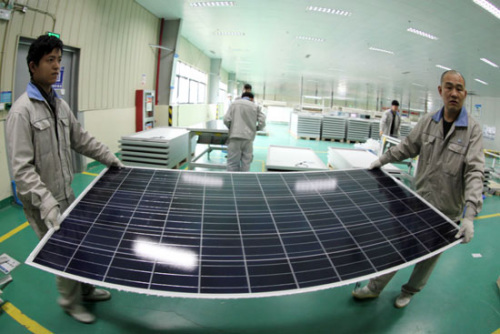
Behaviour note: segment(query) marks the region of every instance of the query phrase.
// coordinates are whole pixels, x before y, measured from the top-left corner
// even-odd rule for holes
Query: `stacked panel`
[[[189,130],[167,127],[160,127],[121,137],[120,144],[122,161],[129,166],[138,166],[158,168],[172,168],[188,157],[188,144]]]
[[[370,136],[370,130],[371,122],[370,120],[354,119],[349,119],[347,123],[348,124],[347,129],[347,140],[365,142]]]
[[[370,138],[377,140],[381,139],[380,138],[380,121],[378,120],[373,120],[375,121],[371,121],[370,130]]]
[[[344,140],[346,137],[347,117],[329,116],[324,116],[323,120],[322,137],[324,139],[331,139]]]
[[[293,113],[291,116],[290,131],[295,135],[299,137],[321,138],[321,128],[323,116],[322,115],[318,115],[306,113]]]

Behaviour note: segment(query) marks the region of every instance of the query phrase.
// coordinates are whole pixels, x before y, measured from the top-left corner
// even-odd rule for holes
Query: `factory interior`
[[[379,1],[283,0],[196,1],[192,0],[1,0],[0,5],[0,323],[1,333],[470,333],[500,334],[500,137],[495,134],[500,125],[500,43],[494,41],[500,30],[500,0]],[[73,118],[120,162],[120,168],[70,150],[71,188],[77,199],[59,218],[60,230],[52,228],[41,241],[27,220],[25,197],[19,196],[26,186],[12,152],[17,129],[8,128],[28,87],[35,86],[26,62],[31,45],[41,35],[54,36],[65,44],[52,91],[69,106]],[[461,114],[439,143],[457,133],[464,114],[480,136],[476,155],[465,159],[481,162],[481,208],[473,219],[473,240],[461,243],[454,236],[465,224],[472,180],[458,163],[455,173],[444,170],[441,178],[426,173],[430,159],[424,156],[426,141],[414,156],[384,162],[417,139],[424,125],[441,115],[445,127],[448,107],[446,88],[451,75],[466,89],[458,92]],[[118,226],[126,211],[134,218],[144,198],[159,200],[172,195],[156,242],[152,261],[130,256],[131,266],[154,263],[150,271],[112,266],[130,230],[117,239],[116,248],[110,249],[114,233],[130,228],[133,218],[115,232],[86,212],[74,218],[81,208],[109,191],[98,213],[112,212],[109,226]],[[56,274],[111,291],[110,301],[81,303],[97,319],[83,323],[59,306]],[[167,248],[182,262],[180,249],[196,249],[197,275],[171,274],[177,285],[156,285],[154,268]],[[78,219],[108,233],[83,270],[74,270],[73,257],[88,245],[87,234],[76,243],[73,255],[64,254],[65,246],[83,227],[72,229]],[[352,255],[340,266],[321,235],[330,229],[344,228],[372,268],[366,271],[358,257]],[[400,308],[395,303],[415,264],[441,254],[425,288],[411,296],[411,303]],[[245,243],[264,234],[264,211],[272,217],[272,232],[286,257],[287,271],[296,283],[289,289],[272,246],[254,247]],[[255,126],[251,137],[234,138],[236,118],[228,123],[230,112],[249,110],[265,117],[265,127]],[[231,138],[249,140],[254,152],[247,172],[230,170]],[[383,229],[382,212],[369,212],[369,207],[385,208],[418,245],[402,246]],[[369,253],[379,244],[374,233],[356,235],[349,225],[356,213],[399,254],[398,261],[390,263],[395,253]],[[398,270],[396,274],[378,298],[353,298],[354,292],[375,277]],[[459,219],[436,207],[432,199],[438,192],[443,202],[462,196]],[[411,224],[396,202],[439,236],[441,243],[423,241],[424,232]],[[243,253],[242,275],[233,268],[231,228],[236,228],[237,250]],[[331,217],[319,228],[309,211],[324,205]],[[320,265],[312,258],[321,251],[332,267],[298,270],[297,259],[305,269]],[[92,271],[109,252],[113,256],[103,275]],[[206,264],[215,261],[228,272],[210,277]],[[437,174],[452,163],[446,150],[438,160]],[[171,227],[182,222],[198,226],[195,216],[199,215],[201,231]],[[428,179],[440,181],[431,195],[421,192]],[[259,275],[252,276],[253,263],[268,263]],[[466,196],[447,193],[446,180],[458,180],[452,190]],[[113,201],[123,193],[131,194],[115,207]],[[163,241],[171,231],[170,240],[187,240],[185,244]],[[176,212],[173,204],[184,199],[188,201]],[[307,243],[305,228],[314,238],[314,245]],[[461,138],[448,147],[457,153]],[[194,292],[190,291],[190,278],[198,280]],[[235,286],[238,276],[249,286]],[[261,197],[252,198],[256,183]],[[340,207],[339,201],[349,201],[353,206]],[[256,283],[260,279],[276,282],[269,285]],[[127,271],[120,279],[110,273]],[[53,253],[55,243],[61,245],[59,254]],[[352,265],[356,274],[342,272]],[[313,273],[323,272],[321,279],[313,279]],[[387,114],[394,119],[387,129]],[[293,235],[303,236],[292,245]],[[423,212],[432,212],[438,223]],[[423,247],[426,254],[412,254]],[[245,94],[251,84],[251,99]],[[47,254],[58,260],[45,261]]]

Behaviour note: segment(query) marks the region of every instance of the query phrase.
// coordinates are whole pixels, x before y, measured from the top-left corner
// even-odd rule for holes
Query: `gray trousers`
[[[58,276],[56,276],[56,283],[59,294],[58,303],[64,309],[71,309],[72,306],[80,304],[82,300],[82,294],[90,294],[95,288],[91,285],[82,283],[69,279]],[[46,233],[47,233],[48,229],[45,224],[38,209],[28,209],[24,208],[25,215],[30,225],[41,240]],[[70,204],[74,201],[75,197],[73,195],[71,198],[60,202],[59,203],[61,214],[70,206]]]
[[[401,291],[413,295],[421,291],[426,284],[432,272],[436,265],[441,253],[439,254],[420,262],[415,265],[408,282],[402,286]],[[372,291],[378,294],[382,292],[385,287],[394,276],[398,272],[396,271],[371,279],[368,284],[368,288]]]
[[[235,171],[248,172],[250,169],[250,165],[253,159],[253,140],[236,138],[231,138],[228,144],[227,167],[227,171]]]

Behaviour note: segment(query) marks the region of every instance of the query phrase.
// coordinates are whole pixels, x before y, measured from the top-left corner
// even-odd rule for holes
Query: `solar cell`
[[[58,233],[50,231],[28,258],[27,263],[55,274],[106,287],[155,295],[203,298],[227,298],[281,295],[328,288],[356,282],[404,267],[443,251],[459,243],[454,237],[457,226],[413,192],[381,170],[362,170],[285,173],[229,173],[147,169],[143,168],[111,168],[100,175],[62,216],[64,220]]]

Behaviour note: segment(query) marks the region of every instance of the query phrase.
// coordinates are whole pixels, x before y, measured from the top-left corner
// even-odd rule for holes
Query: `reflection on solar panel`
[[[108,170],[90,186],[66,213],[61,229],[43,240],[27,261],[31,265],[60,275],[103,286],[156,295],[209,298],[257,297],[310,291],[352,283],[406,266],[456,245],[456,226],[410,191],[380,170],[373,171],[363,170],[293,173],[223,173],[125,168]]]

